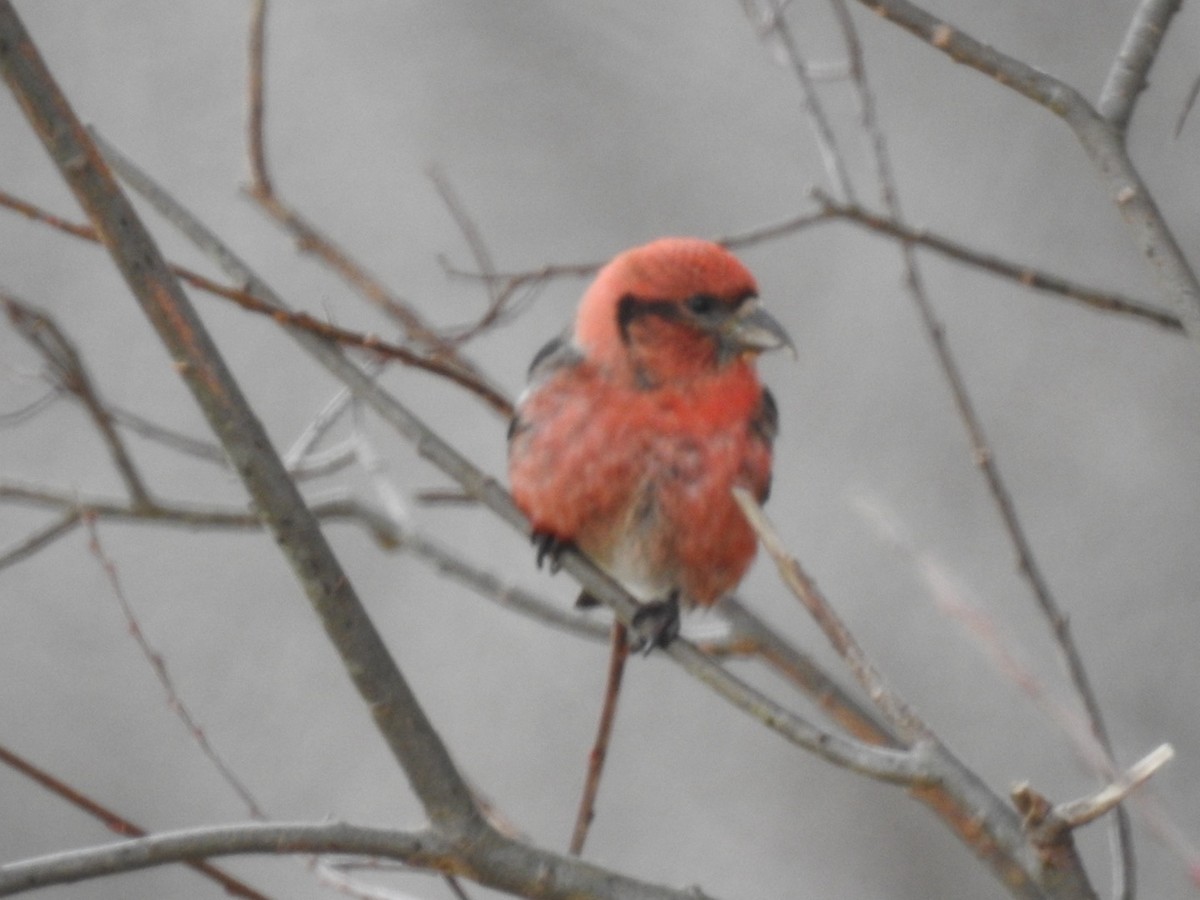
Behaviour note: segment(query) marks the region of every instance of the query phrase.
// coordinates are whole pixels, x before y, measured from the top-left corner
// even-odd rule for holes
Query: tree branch
[[[1050,625],[1053,636],[1098,742],[1109,756],[1113,755],[1103,716],[1081,656],[1063,614],[1039,566],[987,438],[956,359],[928,295],[911,244],[900,245],[906,285],[954,399],[954,403],[965,428],[975,462],[983,474],[1017,558],[1022,575],[1026,578],[1038,607]],[[884,137],[876,117],[874,96],[868,84],[861,46],[846,0],[831,0],[844,36],[860,107],[860,118],[875,162],[883,206],[890,216],[900,222],[902,213]],[[1128,814],[1119,808],[1113,822],[1114,882],[1119,895],[1132,895],[1135,862]],[[1085,895],[1093,892],[1074,848],[1064,848],[1064,852],[1055,858],[1060,867],[1054,881],[1064,882]],[[935,47],[954,42],[956,35],[948,26],[939,26],[932,37]],[[1014,71],[1041,75],[1012,59]],[[920,11],[906,0],[899,0],[904,10]],[[983,48],[969,37],[962,36],[966,46]],[[1072,91],[1071,95],[1086,107],[1082,97]]]
[[[1138,98],[1147,85],[1147,75],[1156,57],[1171,20],[1181,7],[1182,0],[1141,0],[1101,91],[1098,107],[1099,114],[1122,133],[1126,131]]]
[[[47,886],[69,883],[171,863],[222,856],[256,854],[360,854],[401,861],[413,867],[467,877],[499,890],[557,900],[586,897],[614,900],[697,900],[703,896],[693,890],[679,891],[648,884],[578,860],[547,852],[534,853],[526,846],[490,831],[470,846],[457,845],[435,830],[401,831],[336,823],[257,823],[180,830],[32,859],[0,866],[0,897]]]
[[[719,666],[685,642],[677,641],[666,651],[689,672],[783,736],[834,763],[888,781],[919,783],[925,775],[922,760],[902,752],[877,749],[831,734],[790,713]],[[293,330],[288,333],[391,427],[414,444],[421,456],[458,482],[468,495],[494,511],[501,519],[528,537],[529,525],[506,491],[493,479],[483,473],[402,404],[383,390],[345,357],[339,349],[306,330]],[[233,279],[247,286],[247,291],[271,307],[283,307],[283,300],[207,228],[164,191],[159,190],[143,195]],[[562,567],[595,597],[610,606],[625,623],[630,622],[639,604],[581,554],[570,551],[564,554]],[[115,157],[114,166],[124,173],[125,164]]]
[[[858,0],[882,18],[900,26],[953,59],[984,74],[1053,112],[1068,123],[1101,177],[1110,197],[1116,204],[1164,294],[1176,310],[1188,336],[1200,341],[1200,283],[1125,150],[1123,132],[1100,115],[1076,89],[1053,77],[984,44],[906,0]]]
[[[37,134],[100,235],[127,284],[169,350],[177,368],[227,452],[263,519],[288,559],[382,734],[435,825],[460,839],[487,829],[468,787],[387,650],[332,551],[217,350],[130,203],[119,190],[91,140],[62,95],[8,0],[0,0],[0,70]]]
[[[1073,300],[1098,310],[1129,315],[1182,334],[1183,326],[1178,316],[1124,295],[1091,288],[1058,276],[975,249],[924,228],[913,228],[892,218],[872,212],[860,206],[841,204],[817,192],[813,193],[825,214],[906,243],[926,248],[948,258],[1017,282],[1024,286]]]
[[[145,830],[62,781],[6,747],[0,745],[0,762],[25,776],[75,807],[100,821],[110,830],[119,835],[140,837],[148,834]],[[247,898],[251,900],[270,900],[266,896],[223,870],[201,859],[183,860],[190,867],[220,885],[228,895]],[[4,884],[8,868],[0,864],[0,887]]]
[[[0,306],[4,307],[13,326],[41,355],[52,376],[55,385],[75,396],[88,412],[108,449],[118,472],[125,485],[134,507],[151,503],[150,495],[134,462],[115,427],[111,416],[99,397],[75,347],[50,317],[24,304],[4,292],[0,292]]]

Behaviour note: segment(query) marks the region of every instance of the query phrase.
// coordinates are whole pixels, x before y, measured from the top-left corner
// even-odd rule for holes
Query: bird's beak
[[[755,354],[785,347],[790,350],[794,358],[797,356],[795,345],[782,325],[772,316],[759,306],[757,300],[751,299],[741,305],[735,314],[730,317],[723,328],[722,341],[736,353],[750,353]]]

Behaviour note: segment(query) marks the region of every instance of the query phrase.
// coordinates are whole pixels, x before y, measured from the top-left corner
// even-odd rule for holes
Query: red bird
[[[651,644],[666,644],[678,630],[678,606],[710,606],[734,589],[755,557],[756,538],[730,492],[734,486],[746,487],[763,503],[770,489],[773,440],[777,430],[777,407],[755,372],[754,359],[762,351],[793,345],[781,325],[758,305],[756,280],[730,252],[711,242],[693,238],[666,238],[622,252],[603,268],[582,298],[571,337],[554,339],[535,356],[509,432],[509,479],[515,502],[531,521],[539,562],[573,544],[651,608],[666,612],[662,622],[652,633]],[[596,602],[584,594],[579,605]]]

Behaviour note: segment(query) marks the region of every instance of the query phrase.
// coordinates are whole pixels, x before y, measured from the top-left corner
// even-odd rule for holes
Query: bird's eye
[[[716,309],[718,302],[714,296],[707,294],[698,294],[687,300],[686,305],[689,311],[695,314],[703,316],[711,313]]]

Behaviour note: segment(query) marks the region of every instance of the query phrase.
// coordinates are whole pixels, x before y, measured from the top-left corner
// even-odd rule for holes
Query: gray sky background
[[[504,271],[599,258],[662,234],[730,235],[810,209],[809,189],[827,186],[792,75],[776,63],[735,2],[290,2],[273,4],[268,31],[269,149],[279,191],[440,326],[471,321],[485,301],[476,284],[445,279],[438,255],[469,267],[470,253],[424,172],[435,164],[455,187]],[[908,298],[893,245],[836,223],[740,253],[799,347],[798,364],[779,354],[761,366],[782,407],[772,517],[889,677],[970,765],[998,790],[1024,779],[1059,801],[1094,789],[1063,732],[929,595],[910,561],[879,535],[862,503],[887,511],[917,548],[939,561],[1057,699],[1074,706]],[[1088,663],[1123,765],[1168,740],[1180,754],[1153,782],[1174,824],[1200,844],[1200,552],[1200,365],[1194,345],[1155,327],[1098,313],[926,256],[921,267],[1030,538]],[[898,791],[833,770],[754,725],[658,658],[632,662],[588,855],[637,876],[729,897],[921,898],[1005,895],[934,818]],[[274,817],[415,825],[420,813],[269,538],[103,524],[100,537],[143,626],[211,740]],[[77,111],[201,216],[296,306],[354,329],[385,330],[387,323],[306,258],[244,198],[244,65],[248,3],[18,2],[18,9]],[[1094,285],[1162,302],[1120,219],[1068,129],[1052,116],[855,7],[907,217],[972,245]],[[0,576],[0,740],[149,829],[241,820],[246,812],[197,751],[129,637],[102,569],[79,532]],[[328,530],[384,634],[466,773],[520,827],[542,844],[566,846],[600,699],[607,650],[500,611],[408,558],[383,555],[353,526]],[[0,213],[0,286],[51,312],[76,341],[107,400],[198,436],[205,426],[147,325],[98,249]],[[1113,0],[972,0],[926,5],[975,35],[1097,96],[1133,6]],[[1200,57],[1200,10],[1184,4],[1134,118],[1130,147],[1184,249],[1200,242],[1200,112],[1172,136]],[[271,326],[200,295],[195,300],[279,447],[287,447],[335,388]],[[104,494],[121,487],[83,412],[61,403],[20,428],[0,429],[0,475]],[[7,770],[0,770],[0,847],[6,860],[109,839],[104,830]],[[413,507],[412,521],[508,579],[571,603],[573,584],[534,573],[532,552],[511,532],[473,509]],[[503,474],[504,422],[449,387],[396,368],[385,382],[490,473]],[[583,283],[560,280],[541,292],[521,317],[472,345],[473,357],[514,395],[532,352],[568,321]],[[0,92],[0,187],[73,218],[76,208],[7,92]],[[232,476],[132,439],[155,491],[166,498],[239,501]],[[211,897],[217,889],[179,868],[42,892],[44,898]],[[761,560],[741,594],[799,644],[834,662],[815,631]],[[1143,897],[1194,898],[1185,867],[1138,821]],[[0,327],[0,413],[36,398],[35,358],[9,329]],[[239,860],[227,866],[275,896],[329,896],[297,862]],[[848,84],[821,86],[863,198],[875,199]],[[836,63],[840,50],[826,4],[805,0],[788,13],[810,60]],[[367,429],[404,492],[447,484],[383,428]],[[0,547],[18,540],[46,516],[0,507]],[[1080,836],[1098,887],[1106,892],[1105,833],[1097,826]],[[163,222],[146,215],[171,258],[211,271]],[[312,486],[312,493],[371,489],[359,474]],[[397,878],[421,897],[448,896],[435,879]]]

